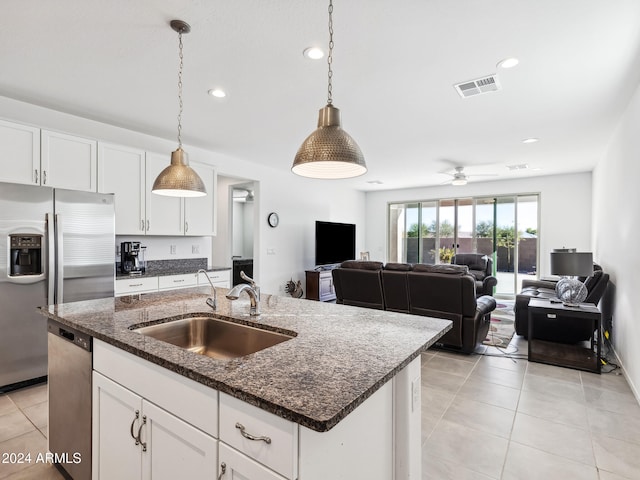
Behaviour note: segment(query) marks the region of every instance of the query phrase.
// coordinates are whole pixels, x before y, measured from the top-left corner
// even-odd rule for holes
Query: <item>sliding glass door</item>
[[[538,260],[538,214],[539,198],[537,194],[525,195],[499,196],[434,200],[402,204],[389,204],[389,239],[388,262],[426,263],[450,263],[452,256],[458,253],[479,253],[489,256],[493,261],[494,275],[499,279],[495,294],[499,296],[513,296],[520,288],[522,279],[536,275]]]

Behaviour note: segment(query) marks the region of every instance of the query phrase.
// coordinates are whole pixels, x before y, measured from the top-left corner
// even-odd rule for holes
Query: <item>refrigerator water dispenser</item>
[[[42,235],[32,234],[13,234],[8,236],[10,237],[10,276],[17,276],[40,275],[43,273],[42,253]]]

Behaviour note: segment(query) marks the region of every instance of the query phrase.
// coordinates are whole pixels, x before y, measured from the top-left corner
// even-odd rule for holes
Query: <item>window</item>
[[[407,203],[389,203],[388,244],[388,262],[424,263],[428,264],[449,263],[454,253],[484,253],[493,259],[494,274],[498,277],[497,295],[513,296],[520,288],[522,279],[537,276],[538,254],[538,223],[539,195],[535,194],[515,195],[431,200]]]

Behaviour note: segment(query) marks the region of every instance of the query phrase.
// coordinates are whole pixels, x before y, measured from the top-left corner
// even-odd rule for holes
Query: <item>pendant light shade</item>
[[[331,67],[333,55],[333,24],[332,19],[333,5],[331,0],[329,4],[329,53],[327,58],[328,66],[328,96],[327,105],[319,111],[318,128],[306,138],[296,154],[292,168],[293,172],[301,176],[322,179],[337,179],[357,177],[367,172],[364,157],[359,147],[352,137],[341,128],[340,110],[332,105],[332,82],[333,72]]]
[[[152,193],[165,196],[184,197],[197,197],[206,195],[206,190],[203,181],[195,171],[189,165],[187,153],[182,148],[181,136],[182,124],[182,111],[183,107],[182,96],[183,48],[182,39],[182,34],[190,32],[190,27],[187,23],[180,20],[172,20],[170,23],[171,28],[179,33],[179,62],[178,85],[179,112],[178,117],[178,148],[172,152],[170,165],[163,170],[155,180],[152,189]]]
[[[171,153],[171,164],[162,171],[155,180],[152,189],[152,193],[168,196],[191,197],[206,196],[206,190],[203,182],[196,172],[189,166],[187,153],[181,147]]]
[[[366,173],[367,169],[362,152],[357,144],[350,135],[341,128],[340,121],[340,110],[332,105],[327,105],[319,111],[318,127],[303,143],[296,154],[292,171],[301,176],[325,179],[335,179],[356,177]]]

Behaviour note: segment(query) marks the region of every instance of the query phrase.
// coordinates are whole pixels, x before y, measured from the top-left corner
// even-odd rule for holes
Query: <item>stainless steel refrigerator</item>
[[[37,313],[37,307],[48,304],[69,302],[113,296],[115,269],[115,231],[113,195],[55,189],[34,186],[0,183],[0,390],[29,383],[47,375],[47,319]]]

